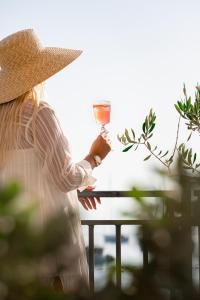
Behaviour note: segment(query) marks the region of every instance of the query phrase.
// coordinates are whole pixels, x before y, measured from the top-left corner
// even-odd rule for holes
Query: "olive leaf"
[[[192,135],[192,132],[191,132],[187,139],[187,143],[189,141]]]
[[[193,165],[196,160],[197,154],[195,152],[193,160]]]
[[[169,150],[168,150],[160,157],[162,158],[166,156],[169,152]]]
[[[135,141],[135,133],[133,129],[131,127],[132,136],[133,134],[133,138]]]
[[[146,123],[144,122],[142,126],[142,129],[145,134],[146,132]]]
[[[131,140],[131,139],[129,135],[128,129],[125,129],[125,134],[126,138],[129,143],[133,143],[135,141]]]
[[[150,151],[151,151],[151,146],[149,142],[147,140],[147,146]]]
[[[122,151],[122,152],[126,152],[132,148],[133,146],[133,144],[129,146]]]
[[[146,157],[145,156],[144,161],[145,161],[149,159],[150,159],[151,155],[150,155]]]

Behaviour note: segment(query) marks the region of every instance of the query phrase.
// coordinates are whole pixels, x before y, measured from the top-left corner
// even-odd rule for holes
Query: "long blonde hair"
[[[23,116],[23,108],[27,101],[31,101],[33,109],[33,115],[32,122],[33,134],[34,132],[35,122],[35,118],[36,114],[42,94],[44,90],[44,83],[38,85],[20,96],[7,103],[0,104],[0,123],[1,121],[0,130],[0,169],[3,168],[6,163],[11,157],[14,149],[19,148],[20,143],[20,139],[24,133],[22,123],[21,121]]]

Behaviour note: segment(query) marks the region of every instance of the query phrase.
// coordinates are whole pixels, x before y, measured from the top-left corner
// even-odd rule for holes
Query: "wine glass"
[[[106,130],[105,125],[109,123],[110,121],[111,104],[110,101],[101,100],[99,101],[95,101],[97,102],[93,103],[93,109],[96,122],[101,125],[101,134],[105,132],[106,132]]]

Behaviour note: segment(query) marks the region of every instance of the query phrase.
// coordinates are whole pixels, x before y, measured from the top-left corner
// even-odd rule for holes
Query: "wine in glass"
[[[111,104],[110,101],[98,101],[93,104],[94,115],[97,123],[101,125],[101,133],[102,133],[106,131],[105,126],[107,124],[111,121],[110,120]]]

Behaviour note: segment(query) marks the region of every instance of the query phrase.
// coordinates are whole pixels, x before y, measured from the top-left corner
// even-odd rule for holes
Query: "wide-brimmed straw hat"
[[[23,94],[28,91],[36,85],[46,80],[53,75],[61,70],[77,58],[83,51],[78,50],[49,47],[43,47],[41,43],[33,29],[27,29],[25,30],[19,31],[7,37],[0,41],[0,104],[3,103],[8,102]]]

